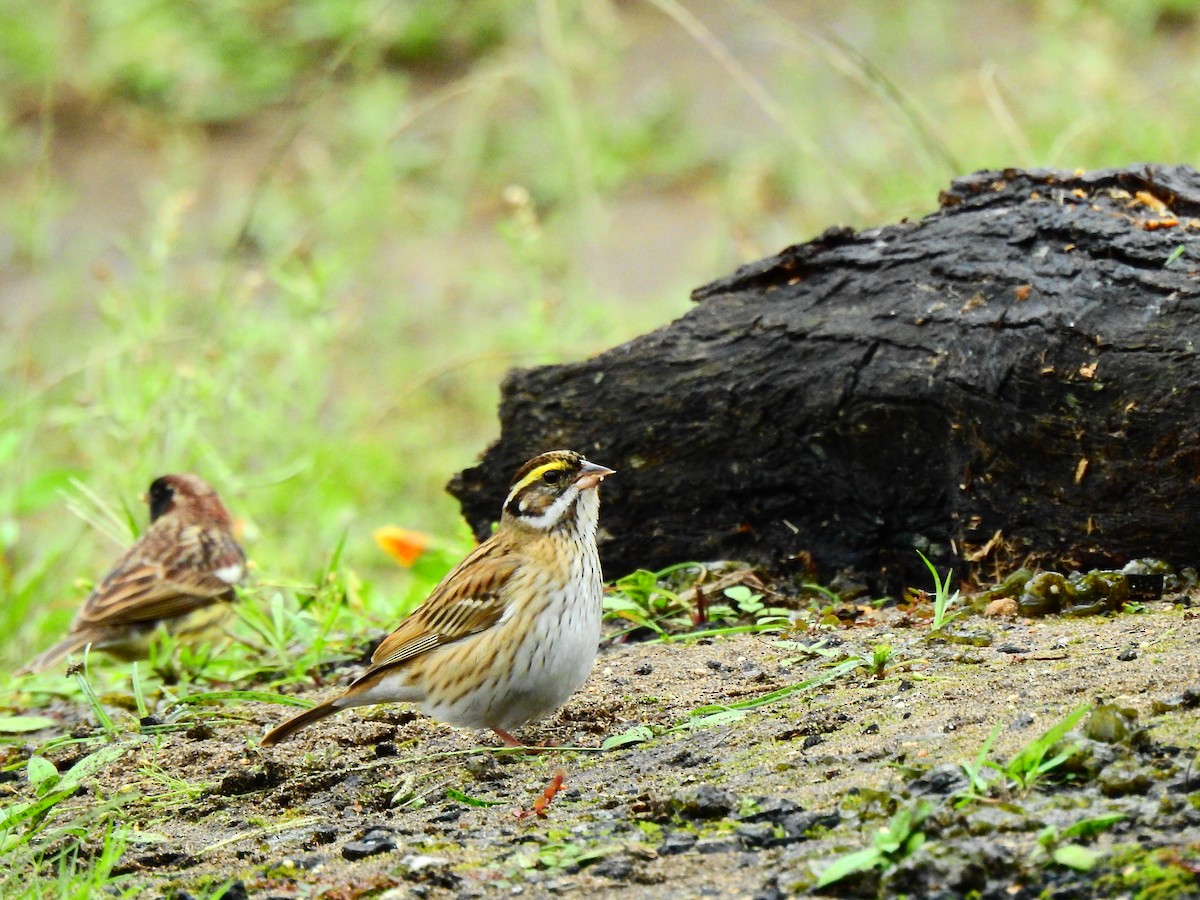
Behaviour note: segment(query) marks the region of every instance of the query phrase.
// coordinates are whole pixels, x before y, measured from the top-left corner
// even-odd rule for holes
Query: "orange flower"
[[[430,546],[431,538],[425,533],[396,526],[385,526],[376,530],[373,535],[377,545],[405,568],[411,568]]]

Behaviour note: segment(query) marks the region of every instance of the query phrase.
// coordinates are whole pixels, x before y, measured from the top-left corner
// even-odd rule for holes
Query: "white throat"
[[[575,515],[574,528],[581,538],[594,540],[597,527],[599,507],[598,491],[593,488],[582,491],[573,484],[559,496],[544,512],[537,516],[522,515],[520,521],[527,526],[536,530],[549,531],[562,521],[571,506],[575,504]]]
[[[530,516],[525,514],[524,503],[520,504],[522,514],[521,521],[528,526],[535,529],[544,531],[549,530],[558,523],[580,494],[579,489],[573,485],[557,497],[554,501],[544,512],[537,516]]]

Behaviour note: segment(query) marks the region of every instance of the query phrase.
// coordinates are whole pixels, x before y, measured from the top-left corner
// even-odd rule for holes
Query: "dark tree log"
[[[941,198],[941,210],[922,220],[861,232],[838,228],[694,291],[698,306],[670,325],[583,362],[511,372],[503,387],[500,440],[449,485],[478,535],[488,531],[511,473],[527,456],[551,447],[572,447],[619,471],[605,486],[602,553],[609,576],[684,560],[741,559],[783,571],[794,560],[814,560],[824,574],[849,568],[887,589],[923,573],[915,548],[938,560],[1006,566],[1032,554],[1047,562],[1080,567],[1152,554],[1183,565],[1200,559],[1200,220],[1200,173],[1185,167],[1143,166],[1081,174],[1041,171],[986,172],[958,180]]]

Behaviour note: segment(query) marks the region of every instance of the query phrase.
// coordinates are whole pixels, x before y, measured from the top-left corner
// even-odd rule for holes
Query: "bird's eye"
[[[545,483],[552,486],[557,484],[561,481],[562,474],[561,470],[553,469],[543,473],[542,479]]]

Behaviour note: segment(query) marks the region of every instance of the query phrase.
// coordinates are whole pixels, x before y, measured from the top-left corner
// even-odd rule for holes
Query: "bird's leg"
[[[526,747],[524,743],[513,736],[508,732],[498,727],[492,727],[493,731],[502,741],[507,747],[521,748]]]
[[[530,754],[540,753],[555,749],[554,745],[550,744],[547,740],[535,746],[528,744],[515,738],[512,734],[498,727],[492,727],[493,732],[502,740],[507,747],[521,749]]]

